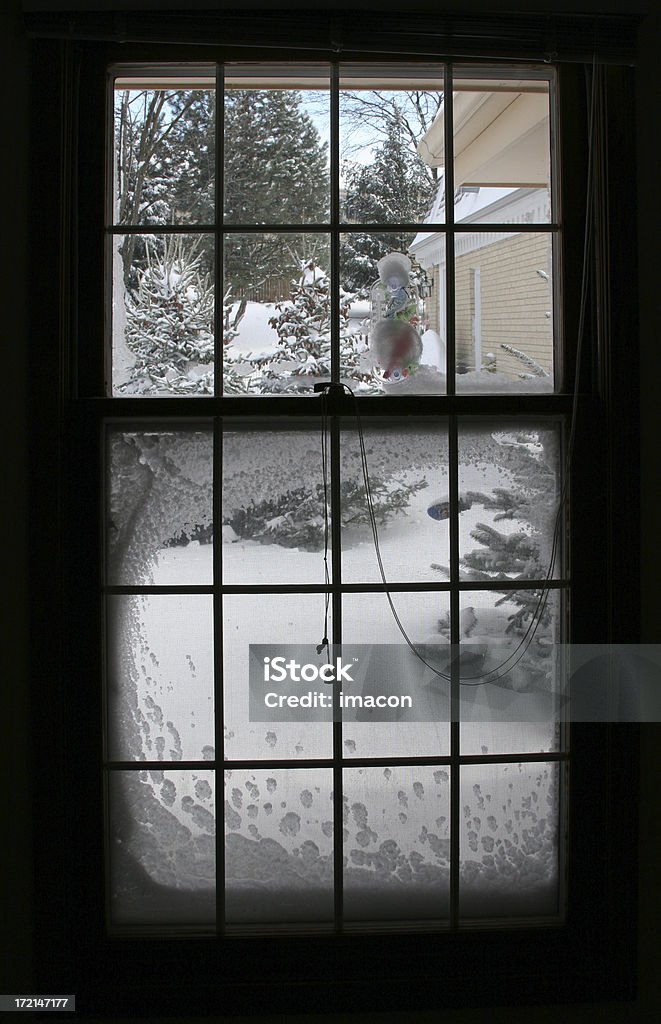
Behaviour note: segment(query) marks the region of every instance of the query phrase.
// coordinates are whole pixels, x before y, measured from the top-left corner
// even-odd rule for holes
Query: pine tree
[[[302,262],[299,280],[292,282],[290,299],[276,304],[277,315],[271,318],[269,323],[277,333],[280,351],[261,366],[262,384],[268,390],[276,389],[286,391],[308,389],[310,385],[309,377],[329,377],[331,372],[331,298],[328,275],[312,260]],[[342,377],[363,384],[371,380],[371,374],[360,367],[360,359],[365,345],[349,332],[349,308],[355,296],[349,293],[342,293],[340,307],[340,364]]]
[[[286,223],[297,224],[325,222],[329,215],[329,180],[326,144],[321,142],[314,123],[302,107],[300,93],[288,90],[228,90],[225,102],[225,218],[228,223]],[[308,242],[302,234],[294,238],[264,234],[238,234],[231,236],[225,252],[225,275],[235,291],[252,288],[271,277],[287,277],[296,274],[302,246]],[[304,255],[321,257],[318,243],[310,236],[311,250]]]
[[[376,149],[373,163],[369,165],[355,165],[348,170],[345,201],[345,215],[347,220],[359,223],[391,224],[396,222],[409,223],[423,220],[433,194],[433,186],[418,155],[411,151],[400,110],[389,120],[386,138]],[[387,231],[375,232],[349,232],[345,237],[342,250],[342,277],[344,286],[349,290],[366,292],[378,275],[376,265],[381,257],[391,251],[406,251],[414,236],[410,233]]]

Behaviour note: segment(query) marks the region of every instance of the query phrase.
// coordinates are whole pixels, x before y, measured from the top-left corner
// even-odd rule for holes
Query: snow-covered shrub
[[[253,502],[236,510],[223,521],[230,525],[239,538],[255,540],[259,542],[310,551],[322,550],[324,543],[324,487],[318,483],[313,491],[305,487],[290,490],[276,498],[265,500],[257,504]],[[378,524],[386,523],[394,514],[404,514],[412,495],[427,485],[427,481],[423,478],[409,484],[371,478],[370,485],[375,517]],[[369,515],[363,482],[344,480],[341,486],[341,520],[343,528],[369,523]]]

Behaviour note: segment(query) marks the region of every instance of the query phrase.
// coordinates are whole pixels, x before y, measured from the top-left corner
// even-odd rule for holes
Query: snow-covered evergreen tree
[[[357,223],[393,224],[419,222],[423,220],[432,197],[434,187],[419,156],[411,150],[401,111],[389,118],[386,137],[375,151],[373,164],[357,164],[348,169],[346,177],[345,214],[347,220]],[[341,258],[343,284],[349,290],[366,292],[378,275],[376,265],[380,258],[390,251],[406,252],[414,234],[382,230],[350,232],[344,237]]]
[[[329,179],[326,144],[322,143],[314,123],[303,107],[300,93],[289,90],[232,90],[225,94],[225,188],[224,205],[226,222],[253,224],[307,224],[327,221],[329,214]],[[284,277],[297,274],[301,246],[307,241],[303,235],[297,236],[294,243],[280,235],[239,234],[229,237],[225,253],[225,276],[236,292],[256,286],[271,276]],[[314,236],[309,236],[313,248],[306,256],[319,255]]]
[[[261,382],[265,390],[295,391],[310,388],[310,378],[329,378],[331,371],[331,301],[329,276],[312,260],[302,262],[299,280],[292,282],[290,299],[276,304],[277,314],[268,321],[278,335],[279,352],[261,366]],[[366,385],[371,379],[371,373],[361,368],[360,363],[365,344],[349,330],[349,307],[355,296],[349,293],[342,293],[340,307],[340,365],[343,379],[354,381],[359,385]]]

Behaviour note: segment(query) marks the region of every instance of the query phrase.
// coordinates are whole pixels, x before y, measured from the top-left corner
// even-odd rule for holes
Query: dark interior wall
[[[39,823],[30,819],[31,790],[39,782],[31,775],[29,759],[29,645],[27,608],[30,507],[27,485],[28,433],[28,327],[26,238],[30,198],[28,192],[28,43],[22,30],[19,0],[4,0],[0,36],[4,139],[1,163],[4,186],[2,209],[3,227],[0,334],[2,346],[4,444],[2,478],[2,550],[5,599],[2,646],[3,729],[4,789],[2,833],[2,904],[3,940],[0,950],[0,993],[30,992],[31,986],[31,927],[39,908],[31,906],[31,843],[39,840]],[[631,189],[638,188],[638,253],[639,279],[642,536],[642,639],[648,643],[661,641],[661,533],[658,510],[661,506],[661,482],[659,445],[661,409],[657,382],[661,380],[661,325],[659,321],[660,239],[659,113],[661,102],[658,67],[661,48],[661,14],[648,12],[641,28],[637,78],[637,169],[631,167]],[[661,778],[661,726],[649,726],[643,729],[640,836],[631,838],[640,848],[640,995],[636,1006],[573,1007],[427,1014],[383,1015],[381,1021],[513,1022],[658,1021],[661,1017],[661,956],[658,938],[661,915],[661,835],[659,785]],[[618,1],[610,4],[581,3],[584,11],[651,11],[657,4]],[[561,0],[507,4],[509,10],[563,11],[572,6]],[[129,6],[196,6],[171,3],[146,3],[116,3],[117,9]],[[480,4],[461,5],[463,9],[479,9]],[[453,6],[439,1],[435,9]],[[58,979],[53,977],[53,991],[58,990]],[[594,842],[608,842],[608,837],[599,837]],[[386,6],[364,3],[364,7]]]

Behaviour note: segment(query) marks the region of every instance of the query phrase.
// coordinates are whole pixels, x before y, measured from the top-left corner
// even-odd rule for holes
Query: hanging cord
[[[325,647],[328,663],[330,663],[330,646],[328,636],[328,628],[330,597],[330,575],[328,562],[329,542],[329,524],[328,481],[328,448],[329,438],[328,415],[328,391],[324,389],[321,393],[322,410],[321,415],[321,457],[323,488],[324,554],[323,558],[325,591],[324,600],[324,629],[322,641],[317,647],[317,654],[321,654]]]
[[[544,614],[551,589],[549,585],[553,577],[561,534],[561,528],[566,505],[575,440],[579,395],[579,386],[589,286],[589,261],[593,239],[593,184],[595,153],[594,129],[596,116],[597,72],[596,57],[593,57],[588,124],[588,158],[582,276],[571,419],[564,466],[563,481],[555,521],[548,569],[527,629],[513,652],[495,670],[475,676],[461,676],[460,685],[480,685],[487,681],[493,682],[503,678],[521,661],[532,643]],[[363,429],[356,396],[350,386],[343,382],[342,387],[352,396],[358,429],[361,463],[370,523],[379,571],[391,612],[401,635],[416,657],[437,676],[450,682],[452,677],[436,668],[425,659],[408,635],[399,617],[389,590],[381,554],[369,476]],[[327,408],[322,405],[322,417],[327,417]]]

